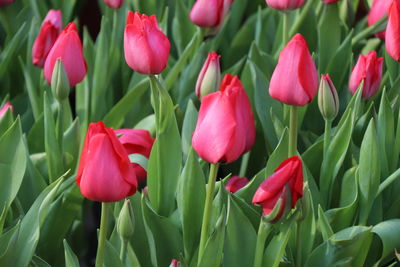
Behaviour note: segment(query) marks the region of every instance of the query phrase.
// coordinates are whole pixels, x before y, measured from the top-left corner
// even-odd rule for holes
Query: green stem
[[[312,0],[307,0],[307,1],[304,7],[301,11],[301,13],[299,17],[296,20],[290,30],[290,36],[292,36],[297,33],[300,27],[304,21],[307,16],[309,12],[309,11],[313,5],[314,1]]]
[[[95,267],[103,267],[104,265],[104,253],[106,242],[106,238],[108,225],[109,207],[110,203],[102,202],[101,219],[99,236],[98,243],[98,244]]]
[[[120,258],[123,264],[124,266],[126,261],[127,250],[128,240],[123,239],[122,242],[120,253]]]
[[[301,222],[298,222],[296,232],[296,267],[301,267],[302,265],[302,244],[300,236],[301,236],[300,227]]]
[[[353,37],[352,42],[352,46],[353,46],[365,38],[369,35],[373,33],[381,26],[387,21],[387,15],[386,15],[372,25],[366,28]]]
[[[256,244],[255,256],[254,261],[254,267],[263,267],[262,263],[264,254],[265,242],[268,236],[272,229],[271,224],[266,222],[265,223],[263,219],[262,218],[259,226]]]
[[[58,111],[57,126],[57,137],[59,144],[61,155],[63,155],[63,142],[64,124],[64,106],[62,102],[60,101],[58,101],[59,107]],[[61,159],[62,164],[63,164],[63,160]]]
[[[289,157],[297,154],[297,107],[295,106],[290,106],[290,117],[289,136]]]
[[[245,177],[246,173],[249,160],[250,156],[250,151],[246,153],[245,153],[242,158],[240,170],[239,175],[241,177]]]
[[[217,163],[215,164],[210,164],[210,169],[208,182],[207,187],[206,197],[204,210],[202,222],[201,234],[200,241],[198,259],[198,263],[200,263],[205,247],[208,237],[210,225],[210,221],[212,210],[212,203],[214,194],[215,186],[215,182],[217,175],[219,164]]]
[[[333,123],[329,120],[325,120],[325,124],[324,141],[324,161],[326,158],[327,152],[330,144],[331,130],[331,123]]]
[[[283,14],[283,21],[282,34],[283,32],[282,39],[283,46],[284,48],[287,43],[289,38],[288,26],[289,14],[290,13],[285,12]]]

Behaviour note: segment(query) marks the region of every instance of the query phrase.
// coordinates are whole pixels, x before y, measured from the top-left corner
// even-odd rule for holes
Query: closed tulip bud
[[[330,4],[338,2],[340,0],[321,0],[326,4]]]
[[[201,104],[196,128],[193,134],[192,143],[193,147],[200,157],[206,161],[212,163],[229,163],[234,161],[246,152],[250,150],[254,143],[256,133],[253,114],[250,102],[246,93],[238,77],[227,74],[223,80],[219,91],[207,95],[203,97]]]
[[[131,200],[127,199],[124,202],[123,207],[122,207],[118,217],[117,224],[117,231],[122,240],[129,240],[132,235],[133,236],[135,223],[134,216],[130,201]]]
[[[272,8],[275,9],[282,11],[290,11],[302,7],[305,1],[306,0],[266,0],[267,5]]]
[[[261,183],[254,196],[252,202],[254,204],[260,205],[263,210],[263,215],[266,220],[273,223],[278,221],[285,214],[295,207],[297,202],[303,196],[303,171],[301,159],[297,156],[294,156],[284,160],[271,176]]]
[[[126,151],[128,155],[135,154],[139,154],[143,156],[148,159],[150,155],[155,139],[151,137],[150,132],[146,130],[140,129],[119,129],[114,131],[119,138],[120,143],[122,144]],[[131,163],[137,179],[138,183],[140,183],[146,180],[147,174],[146,170],[140,165],[136,163]]]
[[[46,59],[44,67],[44,75],[46,79],[49,84],[51,83],[53,70],[57,59],[61,58],[69,81],[70,87],[74,86],[83,80],[85,76],[87,71],[87,67],[85,59],[83,55],[82,43],[76,29],[76,25],[73,21],[66,26],[57,39],[50,51]]]
[[[142,74],[158,74],[162,72],[167,65],[170,51],[170,43],[168,38],[160,29],[155,15],[148,16],[137,12],[134,13],[130,11],[128,13],[124,35],[124,49],[125,59],[128,65],[135,71]]]
[[[225,186],[226,190],[231,193],[234,193],[242,188],[248,184],[248,179],[245,177],[234,176],[230,178]]]
[[[321,113],[325,120],[326,120],[330,121],[334,119],[338,113],[339,107],[339,100],[336,89],[331,80],[328,73],[327,75],[322,75],[321,78],[318,95],[318,105]]]
[[[127,153],[112,129],[106,127],[102,121],[95,123],[90,123],[82,150],[78,171],[76,178],[76,182],[83,196],[93,201],[108,202],[114,202],[119,201],[135,193],[137,188],[137,181]]]
[[[315,96],[318,89],[318,74],[313,60],[311,56],[305,38],[300,34],[296,34],[289,42],[286,46],[280,53],[278,63],[273,73],[269,87],[269,93],[271,97],[285,104],[297,106],[303,106],[311,102]]]
[[[390,0],[373,0],[371,8],[368,15],[368,25],[370,26],[372,25],[388,14],[388,10],[392,1]],[[382,39],[385,39],[385,30],[374,35]]]
[[[34,42],[32,49],[32,60],[33,64],[39,67],[43,67],[46,59],[59,34],[61,30],[62,24],[62,17],[61,10],[50,10],[45,18],[43,22],[39,33],[37,37]]]
[[[10,102],[6,102],[0,109],[0,119],[4,117],[5,113],[10,109],[12,113],[13,111],[13,107]]]
[[[383,57],[377,57],[377,53],[374,51],[370,51],[366,56],[360,55],[356,64],[352,71],[349,82],[349,89],[352,94],[356,92],[361,83],[364,82],[362,89],[362,98],[366,99],[371,97],[375,95],[379,88],[381,83],[382,75]]]
[[[399,39],[400,33],[400,4],[398,0],[393,0],[391,4],[389,9],[388,22],[386,30],[385,41],[386,39],[386,49],[388,53],[394,60],[399,61],[400,61],[400,37]]]
[[[53,70],[51,86],[53,94],[57,100],[61,102],[62,101],[68,98],[70,89],[69,84],[68,78],[65,71],[61,58],[58,58],[56,62],[55,66]]]
[[[175,259],[174,259],[170,262],[172,263],[168,266],[171,267],[180,267],[181,265],[181,263]]]
[[[233,0],[197,0],[194,5],[190,13],[190,20],[196,25],[200,27],[209,28],[213,33],[217,32],[222,25],[231,5],[233,2]]]
[[[216,52],[208,53],[208,56],[198,77],[196,85],[196,94],[199,99],[206,95],[219,89],[221,81],[221,74],[220,65],[219,61],[220,57]]]
[[[111,8],[117,9],[120,8],[124,1],[122,0],[104,0],[104,3]]]
[[[0,6],[3,6],[11,4],[15,1],[13,0],[0,0]]]

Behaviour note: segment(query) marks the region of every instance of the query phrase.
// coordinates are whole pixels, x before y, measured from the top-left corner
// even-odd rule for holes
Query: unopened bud
[[[198,79],[196,85],[196,94],[199,99],[208,94],[216,91],[219,89],[221,81],[221,74],[220,65],[219,61],[220,57],[216,52],[209,53],[204,65],[199,74]]]
[[[126,199],[118,217],[117,226],[117,231],[120,236],[123,240],[127,240],[133,235],[134,231],[134,224],[135,224],[133,211],[131,205],[130,200]]]
[[[338,113],[339,109],[339,101],[336,89],[333,84],[328,74],[324,75],[322,75],[321,78],[318,95],[318,105],[321,113],[325,120],[326,120],[330,121],[334,119]]]
[[[59,101],[62,101],[68,98],[70,90],[70,87],[68,77],[64,68],[61,58],[58,58],[55,63],[53,71],[52,76],[51,86],[54,97]]]
[[[170,262],[172,263],[168,266],[171,267],[180,267],[181,266],[180,262],[175,259],[174,259]]]

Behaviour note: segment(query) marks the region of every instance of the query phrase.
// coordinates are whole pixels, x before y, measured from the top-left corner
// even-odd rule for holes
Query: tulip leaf
[[[190,40],[188,37],[192,36],[195,32],[196,29],[189,19],[188,15],[189,11],[187,7],[188,1],[178,0],[175,3],[175,15],[173,19],[172,26],[172,35],[179,54],[181,54],[183,49],[184,49]]]
[[[123,267],[124,267],[124,265],[121,260],[119,256],[119,254],[115,247],[112,245],[110,241],[106,240],[106,247],[104,255],[104,266]]]
[[[388,256],[394,256],[395,249],[399,250],[400,246],[400,240],[398,237],[400,234],[400,219],[391,219],[393,220],[384,221],[374,226],[371,231],[372,232],[377,234],[381,240],[383,247],[381,258],[378,260],[374,266],[380,266],[383,262]]]
[[[320,205],[318,207],[318,226],[321,233],[324,241],[328,240],[334,233],[331,226],[328,221]]]
[[[129,157],[131,163],[135,163],[140,165],[141,167],[147,171],[148,161],[148,159],[144,156],[142,154],[136,153],[134,154],[130,154]]]
[[[268,177],[273,174],[273,173],[278,166],[286,159],[288,155],[287,154],[289,142],[289,138],[288,129],[284,127],[284,130],[278,144],[273,152],[268,159],[265,170],[265,177]]]
[[[189,99],[188,103],[183,121],[182,130],[182,148],[184,156],[188,156],[192,142],[192,135],[196,127],[197,122],[198,112],[191,99],[190,101]]]
[[[362,225],[366,224],[372,205],[379,188],[380,180],[380,171],[378,143],[376,133],[374,119],[371,119],[365,134],[363,141],[361,145],[360,154],[358,174],[358,181],[360,189],[360,209],[359,220]]]
[[[68,244],[67,240],[64,239],[63,241],[65,253],[65,266],[68,267],[78,267],[80,266],[79,263],[77,256],[74,253]]]
[[[248,184],[235,193],[235,195],[242,199],[247,203],[251,203],[254,195],[259,186],[265,179],[266,178],[265,173],[265,168],[260,171],[250,180]]]

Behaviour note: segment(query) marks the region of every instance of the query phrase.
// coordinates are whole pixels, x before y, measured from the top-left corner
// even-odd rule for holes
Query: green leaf
[[[288,154],[287,155],[288,150],[289,138],[288,129],[284,127],[284,130],[278,144],[275,149],[271,155],[268,159],[265,170],[265,177],[272,175],[276,168],[287,158]]]
[[[235,193],[235,195],[244,200],[248,203],[251,203],[254,195],[260,184],[266,179],[265,172],[265,168],[260,171],[251,179],[247,185]]]
[[[192,142],[192,135],[196,127],[198,115],[198,112],[191,99],[190,101],[189,99],[188,103],[183,121],[182,130],[182,139],[181,143],[184,156],[186,157],[190,151],[191,146]]]
[[[400,219],[395,219],[382,222],[373,227],[371,231],[372,232],[377,234],[381,240],[383,247],[381,258],[376,262],[375,266],[381,266],[384,260],[389,256],[394,257],[395,249],[400,249],[400,240],[398,237],[400,234]]]
[[[323,210],[322,210],[321,206],[318,206],[318,223],[319,229],[322,235],[324,241],[328,240],[334,233],[325,215]]]
[[[124,267],[124,265],[121,260],[119,256],[119,254],[115,247],[107,240],[106,241],[106,245],[104,261],[104,266],[123,267]]]
[[[64,239],[63,241],[65,253],[65,266],[68,267],[78,267],[80,266],[79,263],[77,256],[74,253],[68,244],[67,240]]]
[[[136,153],[134,154],[130,154],[129,157],[131,163],[135,163],[140,165],[141,167],[147,171],[148,159],[144,156],[141,154]]]
[[[372,205],[378,191],[379,186],[380,182],[380,171],[378,143],[376,135],[374,120],[372,118],[365,133],[363,141],[361,145],[360,154],[359,166],[358,173],[358,181],[360,189],[360,211],[359,218],[360,224],[365,225],[367,221]]]

